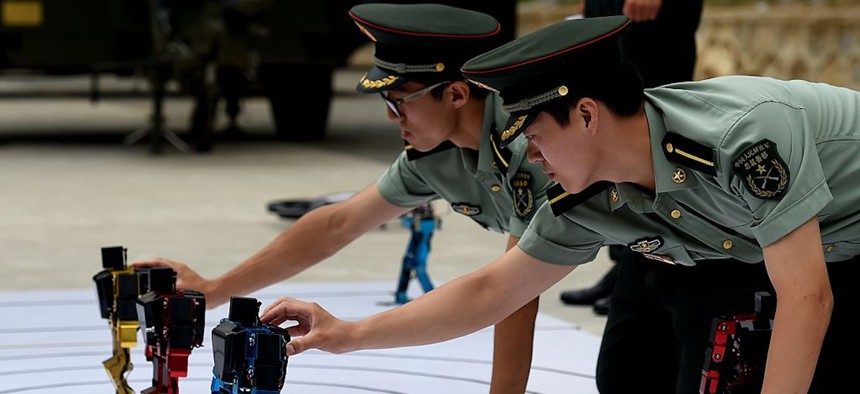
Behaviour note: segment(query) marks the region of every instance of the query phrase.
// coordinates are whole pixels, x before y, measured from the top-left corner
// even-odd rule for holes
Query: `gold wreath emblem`
[[[787,173],[784,168],[776,159],[772,159],[771,162],[779,173],[780,177],[780,181],[775,191],[769,191],[763,190],[757,187],[752,178],[752,175],[747,175],[746,179],[748,184],[753,192],[758,196],[764,198],[768,198],[773,197],[782,192],[786,185],[788,180]]]

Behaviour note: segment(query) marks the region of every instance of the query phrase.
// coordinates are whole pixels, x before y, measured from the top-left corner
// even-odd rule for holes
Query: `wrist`
[[[370,329],[368,328],[367,319],[364,320],[353,322],[342,321],[342,325],[344,333],[345,334],[340,337],[344,339],[338,348],[338,353],[352,352],[353,351],[369,348],[373,348],[373,346],[368,346],[363,343],[367,340]]]
[[[205,296],[208,308],[214,308],[228,301],[228,298],[223,295],[221,290],[222,286],[222,282],[220,278],[212,280],[204,280],[200,290]]]

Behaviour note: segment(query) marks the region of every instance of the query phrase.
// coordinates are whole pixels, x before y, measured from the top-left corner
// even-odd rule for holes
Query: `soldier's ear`
[[[591,120],[591,115],[584,106],[583,108],[582,106],[581,111],[583,113],[583,117],[585,125],[585,128],[588,128],[590,126]]]
[[[470,98],[470,88],[468,84],[462,81],[453,81],[446,87],[446,91],[450,93],[450,102],[455,105],[455,108],[458,108],[466,104]]]
[[[598,114],[597,107],[597,103],[593,99],[587,98],[583,98],[577,103],[576,108],[576,112],[582,120],[585,128],[588,129],[596,130],[596,127],[591,127],[596,125],[595,121],[597,120]]]

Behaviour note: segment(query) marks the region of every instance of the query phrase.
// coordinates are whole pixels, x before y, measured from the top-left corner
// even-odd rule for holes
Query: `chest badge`
[[[461,214],[468,216],[475,216],[480,214],[481,210],[480,206],[474,205],[467,203],[452,203],[451,205],[453,210]]]
[[[790,176],[786,164],[779,155],[776,144],[768,139],[763,139],[750,146],[734,157],[732,163],[735,174],[742,178],[745,187],[754,195],[763,199],[780,199],[788,185]]]
[[[531,186],[532,181],[529,173],[523,172],[519,172],[511,179],[511,183],[513,194],[514,210],[518,217],[523,218],[527,218],[532,212],[534,208],[534,197]]]
[[[649,253],[655,251],[663,245],[663,240],[659,236],[655,238],[645,238],[634,242],[628,245],[632,251],[640,253]]]

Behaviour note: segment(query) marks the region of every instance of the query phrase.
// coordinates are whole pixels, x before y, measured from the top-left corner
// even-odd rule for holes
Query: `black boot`
[[[561,293],[560,298],[563,303],[569,305],[592,305],[599,299],[609,297],[615,284],[617,273],[617,264],[613,264],[611,268],[597,284],[589,288],[577,290],[571,290]]]

